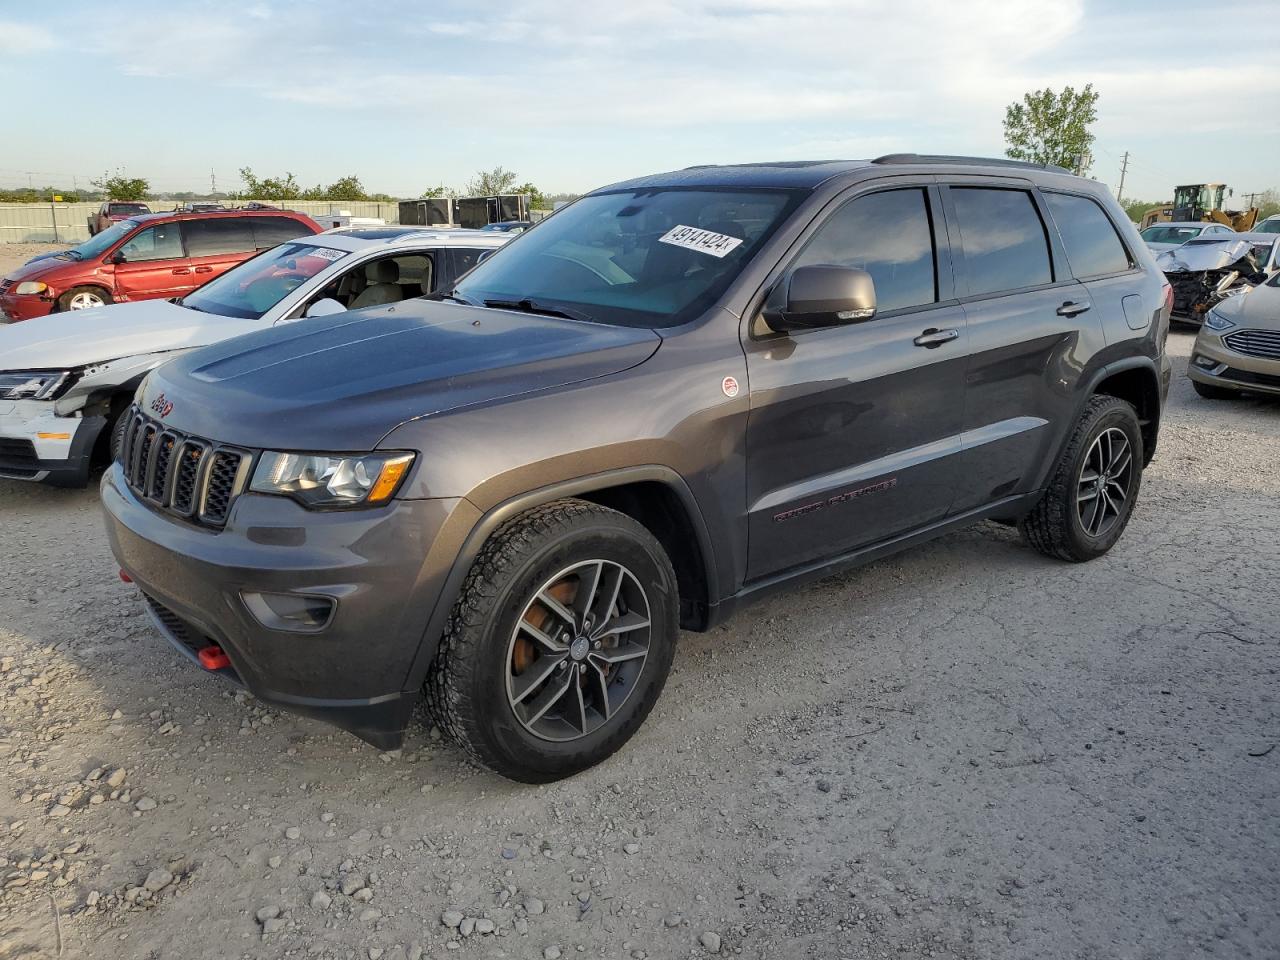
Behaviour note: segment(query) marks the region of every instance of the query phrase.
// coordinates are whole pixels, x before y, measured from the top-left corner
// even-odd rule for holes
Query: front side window
[[[1068,261],[1076,278],[1086,278],[1121,272],[1130,269],[1132,265],[1127,252],[1109,219],[1099,205],[1090,198],[1051,192],[1045,192],[1044,196],[1062,241]]]
[[[179,224],[175,222],[154,225],[138,232],[123,245],[118,252],[123,254],[125,261],[129,263],[184,258],[184,253]]]
[[[922,189],[903,189],[872,194],[852,200],[837,211],[816,231],[792,267],[826,264],[860,268],[868,272],[874,281],[878,313],[936,303],[937,291],[933,238],[926,192]]]
[[[1024,190],[959,187],[951,187],[961,237],[970,295],[975,296],[1051,283],[1053,279],[1047,235],[1031,194]]]
[[[184,297],[180,302],[182,306],[210,314],[247,319],[258,319],[305,282],[348,256],[347,251],[303,244],[285,244],[232,268]]]
[[[513,243],[485,258],[453,289],[453,295],[474,303],[527,301],[533,308],[570,312],[600,322],[631,326],[666,327],[690,321],[721,297],[740,272],[806,194],[802,191],[655,188],[589,195],[564,208]]]
[[[184,220],[183,228],[190,257],[200,257],[250,252],[255,249],[255,242],[248,218],[236,217],[213,217],[206,219]]]

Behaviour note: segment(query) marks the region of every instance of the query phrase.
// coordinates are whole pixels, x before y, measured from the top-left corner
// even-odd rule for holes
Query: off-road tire
[[[1238,391],[1210,384],[1206,384],[1192,379],[1193,390],[1202,398],[1213,400],[1224,400],[1235,399],[1240,395]]]
[[[76,297],[82,295],[91,295],[99,299],[102,305],[111,305],[114,301],[110,293],[103,288],[91,285],[81,285],[72,288],[61,295],[56,302],[58,312],[67,312],[74,309],[72,304]]]
[[[1124,531],[1131,516],[1140,489],[1143,460],[1143,443],[1139,421],[1134,407],[1124,399],[1099,395],[1088,401],[1067,442],[1044,493],[1033,509],[1019,523],[1020,531],[1029,544],[1045,555],[1069,562],[1083,562],[1094,559],[1108,552]],[[1100,536],[1094,538],[1084,528],[1077,510],[1077,492],[1084,460],[1097,437],[1113,426],[1122,430],[1129,441],[1133,459],[1132,474],[1123,511],[1114,524]]]
[[[479,763],[508,778],[527,783],[545,783],[566,777],[601,762],[625,744],[645,720],[660,694],[670,669],[678,630],[679,597],[675,575],[666,552],[646,528],[625,514],[578,499],[564,499],[538,507],[505,523],[487,541],[476,558],[450,616],[440,647],[423,687],[430,715],[437,726]],[[515,716],[506,692],[507,644],[522,610],[546,579],[568,565],[588,558],[623,563],[637,578],[646,592],[650,610],[649,652],[633,691],[623,705],[599,728],[575,740],[557,743],[534,736]]]

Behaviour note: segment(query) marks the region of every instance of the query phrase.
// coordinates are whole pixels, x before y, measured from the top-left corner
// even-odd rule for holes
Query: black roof
[[[871,160],[840,160],[784,161],[726,165],[700,165],[620,182],[600,189],[605,191],[688,186],[812,189],[831,178],[895,166],[970,167],[1008,175],[1011,168],[1060,174],[1069,174],[1064,168],[1007,159],[901,153],[887,155]]]

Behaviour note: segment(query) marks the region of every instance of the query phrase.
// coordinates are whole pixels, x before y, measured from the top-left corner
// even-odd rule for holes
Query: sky
[[[0,140],[0,186],[81,184],[109,169],[147,178],[157,191],[208,190],[212,170],[220,190],[238,190],[241,166],[263,177],[292,171],[305,186],[356,174],[368,190],[413,197],[438,184],[460,188],[478,170],[503,165],[548,193],[585,191],[616,180],[695,164],[787,159],[868,158],[895,151],[1002,156],[1004,107],[1032,89],[1092,83],[1100,95],[1092,175],[1116,188],[1124,152],[1131,155],[1124,196],[1168,200],[1176,183],[1227,182],[1238,193],[1280,187],[1280,89],[1272,66],[1280,36],[1274,0],[1086,2],[1082,0],[639,0],[513,0],[361,3],[350,0],[90,3],[72,0],[46,5],[0,0],[0,89],[9,117]]]

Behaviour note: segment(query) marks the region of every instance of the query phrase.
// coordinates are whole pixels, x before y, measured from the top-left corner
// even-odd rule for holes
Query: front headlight
[[[34,295],[42,293],[48,290],[48,285],[39,281],[22,281],[16,287],[14,292],[18,295]]]
[[[291,453],[267,451],[262,454],[250,484],[251,491],[289,496],[309,507],[348,507],[377,505],[389,501],[407,474],[415,455],[401,452],[381,452],[362,455],[337,455],[318,453]]]
[[[66,371],[18,371],[14,372],[0,372],[0,399],[14,400],[27,399],[49,399],[56,395],[71,378],[71,373]]]
[[[1237,324],[1218,313],[1216,309],[1212,309],[1205,315],[1204,325],[1209,329],[1215,331],[1223,331],[1233,328]]]

